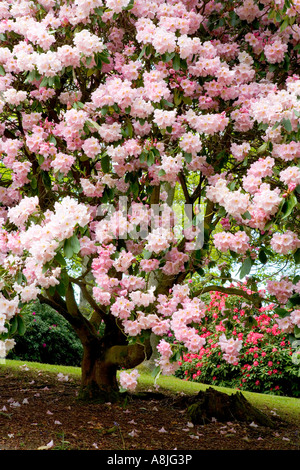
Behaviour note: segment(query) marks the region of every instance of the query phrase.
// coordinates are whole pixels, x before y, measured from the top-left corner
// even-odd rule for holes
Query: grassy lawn
[[[300,423],[300,400],[297,398],[284,397],[275,395],[261,394],[243,391],[243,395],[253,405],[262,410],[272,410],[284,419],[291,419]],[[160,390],[166,390],[176,394],[195,394],[201,390],[206,389],[211,386],[182,380],[174,377],[160,376],[156,380],[151,374],[141,370],[138,383],[143,390],[158,385]],[[6,360],[4,364],[0,366],[10,368],[17,370],[26,363],[28,368],[39,371],[56,375],[60,373],[79,379],[81,375],[81,369],[78,367],[61,366],[22,361],[10,360]],[[218,390],[229,394],[237,392],[233,389],[220,387],[212,387]]]

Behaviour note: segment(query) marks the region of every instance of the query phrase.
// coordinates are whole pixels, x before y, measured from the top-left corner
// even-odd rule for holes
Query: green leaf
[[[130,0],[129,4],[125,7],[121,8],[125,11],[131,10],[134,6],[134,0]]]
[[[230,17],[230,22],[232,26],[235,26],[241,22],[239,21],[241,21],[239,17],[234,11],[230,11],[229,15]]]
[[[55,145],[57,144],[56,138],[52,135],[49,137],[49,142]]]
[[[297,284],[298,281],[299,283],[300,279],[300,275],[296,275],[293,280],[293,282],[292,280],[293,284]]]
[[[40,75],[36,70],[34,70],[30,71],[27,75],[25,81],[24,79],[24,83],[29,83],[35,80],[40,80],[41,76]]]
[[[300,264],[300,248],[298,248],[295,252],[293,256],[294,256],[295,265],[296,264]]]
[[[162,60],[165,64],[166,63],[173,59],[175,55],[175,53],[174,52],[170,53],[167,52],[162,55]]]
[[[251,214],[247,211],[243,214],[242,215],[243,220],[244,219],[248,219],[251,220]]]
[[[99,131],[100,129],[101,131],[101,128],[99,124],[94,121],[87,121],[88,125],[93,127]]]
[[[205,271],[200,267],[196,269],[196,271],[202,278],[205,274]]]
[[[60,279],[60,283],[56,286],[56,289],[60,296],[64,297],[66,293],[67,288],[69,283],[69,277],[65,269],[61,273]]]
[[[108,173],[110,170],[110,157],[108,155],[104,155],[101,159],[101,167],[104,173]]]
[[[280,32],[284,31],[289,25],[289,18],[285,19],[282,23],[280,27]]]
[[[257,150],[257,152],[258,154],[263,153],[267,150],[267,145],[268,145],[266,142],[260,146]]]
[[[179,106],[182,100],[182,95],[180,94],[179,93],[177,88],[175,88],[174,93],[174,102],[176,106]]]
[[[62,266],[66,266],[66,262],[64,258],[60,252],[59,252],[55,255],[54,259]]]
[[[109,54],[107,50],[104,50],[104,51],[98,54],[102,62],[107,63],[105,64],[110,64],[110,59]]]
[[[161,105],[169,107],[172,107],[170,108],[174,107],[174,104],[164,99],[161,100]]]
[[[185,160],[187,163],[191,163],[192,159],[192,154],[190,153],[184,152],[184,156]]]
[[[288,308],[292,308],[297,305],[297,306],[300,305],[300,296],[297,292],[296,294],[292,295],[289,299],[287,304]]]
[[[21,316],[17,316],[18,323],[17,330],[19,335],[24,335],[26,328],[25,323],[22,317]]]
[[[281,318],[282,316],[282,318],[290,315],[290,312],[283,308],[279,307],[278,307],[274,309],[274,312],[280,316]]]
[[[48,77],[44,77],[41,82],[39,86],[42,87],[46,87],[48,84]]]
[[[0,66],[0,75],[4,76],[5,74],[6,76],[6,73],[4,68],[1,64]]]
[[[12,335],[13,335],[17,332],[18,326],[18,316],[14,316],[11,321],[10,324],[9,334]]]
[[[70,240],[71,239],[66,239],[64,243],[64,252],[66,257],[70,259],[73,255],[73,251],[72,246]]]
[[[139,61],[144,55],[146,50],[146,45],[144,45],[142,49],[138,58]]]
[[[56,290],[61,297],[64,297],[66,293],[66,286],[62,283],[58,283],[60,284],[56,285]]]
[[[101,109],[101,115],[104,116],[107,114],[108,110],[109,109],[107,105],[105,107],[104,105]]]
[[[241,267],[240,274],[240,279],[244,278],[244,277],[250,273],[252,266],[253,260],[249,257],[245,259]]]
[[[191,98],[189,97],[182,96],[184,97],[182,98],[184,103],[190,106],[194,103],[193,102]]]
[[[147,157],[147,152],[143,151],[142,151],[139,158],[141,163],[144,163],[146,161]]]
[[[21,285],[23,281],[23,276],[22,272],[18,272],[17,277],[16,275],[16,280],[17,284]]]
[[[134,197],[138,197],[140,189],[138,182],[139,181],[135,181],[132,185],[131,183],[131,191]]]
[[[300,328],[296,325],[294,328],[294,332],[295,338],[298,338],[296,339],[300,338]]]
[[[43,182],[44,184],[47,189],[51,189],[52,188],[51,179],[49,173],[46,171],[42,171],[41,173]]]
[[[72,256],[80,251],[80,243],[76,235],[73,235],[73,236],[65,240],[64,245],[64,252],[66,257],[70,259]]]
[[[151,372],[151,376],[154,377],[155,377],[160,374],[161,370],[159,366],[158,366],[154,368],[153,369]]]
[[[173,69],[176,71],[180,69],[180,63],[181,63],[179,54],[175,54],[174,58],[173,59]]]
[[[152,252],[146,251],[148,250],[143,250],[143,258],[146,259],[150,259],[152,255]]]
[[[262,264],[266,264],[267,260],[267,257],[265,252],[264,249],[261,249],[259,253],[259,260]]]
[[[281,218],[284,219],[288,217],[290,215],[294,208],[297,203],[297,199],[295,195],[293,194],[291,194],[289,198],[285,201],[282,211],[282,215]]]
[[[148,166],[150,166],[154,164],[155,162],[155,156],[153,152],[151,151],[150,150],[147,156],[147,162]]]
[[[292,132],[292,128],[291,121],[288,119],[283,119],[281,122],[284,127],[288,132]]]
[[[80,249],[80,242],[77,236],[75,234],[68,240],[70,240],[73,251],[75,254],[79,253]]]
[[[133,127],[130,121],[127,124],[126,128],[125,129],[126,135],[128,135],[131,139],[133,136]]]

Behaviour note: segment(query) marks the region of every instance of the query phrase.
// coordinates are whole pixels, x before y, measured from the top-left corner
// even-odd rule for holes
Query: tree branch
[[[191,198],[189,194],[185,178],[183,172],[180,172],[178,176],[179,181],[181,185],[184,195],[186,203],[191,204]]]
[[[242,289],[231,287],[219,286],[211,285],[202,288],[198,290],[194,293],[193,297],[197,297],[205,293],[215,291],[215,292],[219,292],[231,295],[235,295],[243,297],[254,305],[258,308],[260,308],[262,304],[262,301],[258,294],[254,293],[254,295],[249,294],[245,291]]]
[[[87,288],[87,286],[85,282],[80,281],[77,279],[70,277],[70,281],[78,285],[80,288],[85,299],[100,318],[102,321],[106,322],[108,316],[104,310],[100,307],[89,292]]]

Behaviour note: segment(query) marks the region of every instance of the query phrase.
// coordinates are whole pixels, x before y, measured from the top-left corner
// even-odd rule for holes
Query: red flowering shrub
[[[256,392],[290,396],[300,396],[300,387],[299,366],[293,363],[292,358],[293,351],[287,334],[282,333],[279,329],[276,320],[277,316],[272,310],[272,305],[258,309],[253,316],[253,307],[251,307],[252,320],[248,315],[250,307],[239,297],[230,297],[225,294],[217,293],[211,293],[206,310],[206,315],[203,322],[199,327],[199,334],[207,340],[199,354],[184,354],[181,359],[180,368],[176,371],[176,376],[192,381],[219,386],[229,387]],[[238,359],[233,358],[232,362],[224,359],[225,355],[220,346],[219,339],[221,335],[234,340],[242,340],[240,349],[238,353]]]

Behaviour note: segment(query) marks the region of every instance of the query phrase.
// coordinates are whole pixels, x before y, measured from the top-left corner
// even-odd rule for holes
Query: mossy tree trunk
[[[79,338],[83,346],[83,355],[81,367],[81,387],[78,395],[79,399],[94,400],[105,402],[113,402],[120,398],[119,388],[117,378],[117,371],[122,368],[126,369],[130,369],[135,367],[151,356],[151,348],[150,341],[146,341],[144,345],[137,343],[128,345],[126,336],[122,332],[121,326],[117,324],[116,318],[106,312],[105,317],[101,316],[97,305],[93,301],[91,305],[94,309],[94,313],[92,317],[88,319],[81,313],[76,303],[73,288],[70,282],[66,291],[65,299],[56,293],[53,295],[43,296],[39,296],[40,301],[49,305],[69,321]],[[99,324],[104,319],[105,323],[104,335],[100,336],[98,335]],[[83,291],[89,299],[88,292]]]
[[[120,398],[119,387],[117,379],[117,371],[122,368],[127,369],[133,368],[140,364],[150,355],[150,351],[142,345],[136,344],[134,345],[120,344],[111,345],[106,347],[104,342],[100,340],[96,341],[86,341],[84,345],[84,351],[82,363],[82,367],[81,386],[79,394],[79,399],[88,400],[95,400],[103,402],[114,402]]]

